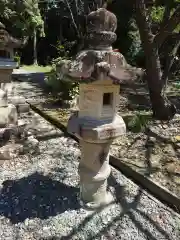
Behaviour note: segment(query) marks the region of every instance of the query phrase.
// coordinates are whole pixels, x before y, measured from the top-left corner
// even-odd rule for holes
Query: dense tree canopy
[[[30,36],[32,33],[34,27],[38,29],[39,30],[41,35],[45,34],[44,33],[44,24],[41,16],[39,7],[38,2],[40,1],[36,0],[17,0],[13,1],[9,0],[1,0],[0,3],[0,12],[1,20],[5,21],[9,26],[8,22],[9,24],[10,22],[13,29],[14,27],[16,31],[18,28],[21,35],[22,36]]]
[[[17,0],[13,1],[9,0],[2,0],[0,3],[0,21],[6,22],[5,23],[5,25],[10,28],[10,31],[18,37],[28,40],[32,36],[34,40],[33,52],[34,50],[34,60],[35,64],[37,62],[36,45],[37,38],[37,34],[38,32],[40,37],[44,36],[44,23],[40,13],[39,4],[38,6],[39,2],[38,0]]]

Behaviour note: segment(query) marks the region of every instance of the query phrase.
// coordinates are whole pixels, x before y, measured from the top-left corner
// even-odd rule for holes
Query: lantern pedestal
[[[85,206],[92,209],[102,207],[100,206],[107,205],[115,200],[114,199],[110,192],[107,191],[107,180],[110,174],[111,170],[109,163],[109,154],[110,146],[113,140],[126,132],[126,128],[125,124],[123,120],[120,116],[116,115],[113,120],[99,120],[91,118],[78,117],[78,113],[75,113],[70,119],[68,123],[68,132],[75,135],[79,138],[81,153],[81,159],[79,165],[80,187],[80,196],[82,201]]]
[[[81,154],[81,158],[79,166],[80,184],[80,196],[83,202],[87,207],[92,208],[97,208],[103,205],[108,204],[113,201],[113,197],[107,190],[107,180],[110,174],[111,170],[109,163],[109,148],[111,143],[91,143],[81,140],[80,142]]]

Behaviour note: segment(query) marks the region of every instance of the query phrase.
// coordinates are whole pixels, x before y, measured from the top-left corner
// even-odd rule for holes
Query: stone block
[[[18,132],[19,134],[23,134],[27,125],[25,121],[21,119],[19,119],[18,122],[17,126],[18,124]]]
[[[0,148],[0,160],[10,160],[16,157],[23,152],[23,146],[19,144],[8,144]]]
[[[9,68],[6,69],[0,68],[0,79],[1,83],[10,83],[12,79],[12,72],[13,70]]]
[[[7,128],[0,128],[0,141],[5,142],[9,141],[11,137],[11,129]]]
[[[6,107],[8,104],[7,96],[7,92],[6,92],[1,89],[0,90],[0,107]]]
[[[16,106],[17,105],[26,103],[26,99],[22,96],[15,96],[11,97],[11,102]]]
[[[8,96],[13,96],[14,95],[15,87],[13,83],[9,82],[7,83],[1,83],[1,89],[6,92],[7,92]]]
[[[15,106],[11,104],[10,104],[6,107],[1,107],[0,110],[0,128],[2,128],[6,127],[10,124],[12,124],[16,125],[18,119],[17,110]]]
[[[29,152],[27,153],[33,154],[37,152],[39,152],[39,142],[35,137],[31,135],[32,136],[27,137],[27,138],[24,143],[24,152]]]
[[[77,137],[86,141],[94,142],[111,140],[116,138],[126,133],[126,127],[124,122],[122,118],[118,114],[112,121],[104,120],[98,120],[91,118],[79,118],[77,114],[75,114],[75,115],[71,117],[68,123],[68,132],[72,134],[76,134]]]
[[[9,124],[7,129],[10,131],[11,135],[12,137],[12,135],[17,136],[18,132],[18,128],[17,124]]]
[[[113,85],[110,80],[105,80],[105,83],[108,83],[108,85],[106,84],[103,85],[101,80],[99,80],[92,84],[80,84],[79,91],[79,116],[82,117],[90,117],[98,119],[113,117],[114,115],[117,111],[117,106],[119,103],[119,91],[120,87],[117,85]]]
[[[27,103],[25,98],[21,96],[13,96],[15,97],[11,97],[11,102],[16,106],[18,113],[25,113],[30,111],[30,107],[28,103]]]
[[[30,111],[30,105],[27,103],[23,103],[25,104],[18,104],[17,106],[17,110],[19,114],[24,113],[26,113]]]

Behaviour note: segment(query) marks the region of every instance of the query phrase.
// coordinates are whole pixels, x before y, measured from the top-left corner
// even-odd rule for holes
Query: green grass
[[[19,69],[23,69],[31,72],[45,72],[46,73],[51,71],[52,67],[50,66],[45,66],[31,65],[24,65]]]

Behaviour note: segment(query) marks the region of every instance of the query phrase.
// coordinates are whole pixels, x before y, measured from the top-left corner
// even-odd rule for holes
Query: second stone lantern
[[[109,154],[110,146],[114,139],[126,133],[126,127],[122,117],[117,114],[119,102],[119,94],[121,81],[131,80],[135,78],[135,73],[133,68],[127,64],[122,54],[114,51],[111,46],[116,39],[115,31],[117,26],[117,20],[115,15],[103,8],[101,8],[96,11],[90,13],[87,18],[87,34],[85,40],[86,49],[77,54],[75,61],[66,61],[58,67],[58,71],[61,76],[68,77],[73,81],[79,81],[79,104],[78,102],[79,111],[73,114],[70,118],[68,124],[68,132],[75,135],[79,140],[81,151],[81,159],[79,164],[80,186],[80,193],[81,199],[85,206],[89,208],[97,208],[108,204],[113,201],[113,197],[107,190],[107,180],[110,174],[111,170],[109,163]]]

